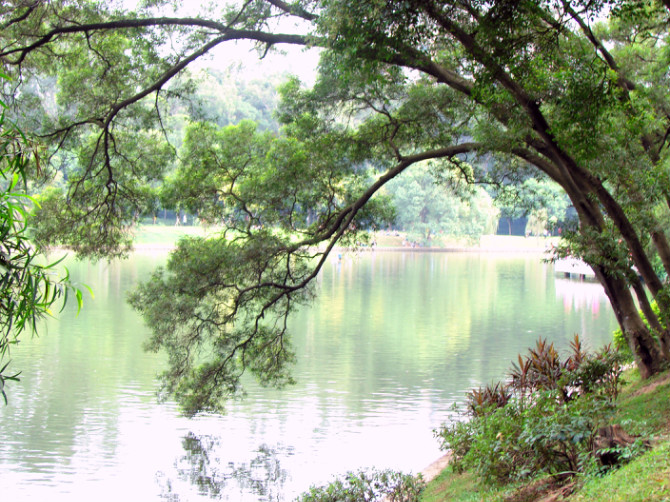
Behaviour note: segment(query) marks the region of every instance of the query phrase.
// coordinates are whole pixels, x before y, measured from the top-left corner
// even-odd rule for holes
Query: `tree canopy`
[[[498,210],[494,207],[491,196],[481,187],[452,187],[435,179],[431,174],[429,167],[426,163],[404,173],[388,183],[386,190],[391,198],[390,202],[396,211],[395,227],[407,232],[407,238],[415,244],[430,246],[439,241],[441,236],[465,237],[475,241],[484,234],[494,234],[498,221]]]
[[[224,230],[215,239],[184,239],[162,268],[130,298],[154,332],[149,347],[169,352],[170,365],[164,376],[167,387],[190,412],[218,408],[224,399],[238,391],[242,372],[252,370],[263,383],[280,385],[290,381],[287,364],[293,359],[285,316],[312,295],[309,286],[335,245],[360,241],[362,229],[385,222],[390,213],[388,200],[379,194],[389,181],[429,160],[438,178],[503,187],[534,177],[554,180],[568,196],[579,219],[565,228],[566,243],[557,254],[581,256],[595,269],[645,378],[661,369],[670,355],[670,296],[663,278],[670,272],[670,252],[664,224],[670,207],[668,164],[670,127],[668,27],[670,1],[494,0],[435,1],[253,0],[213,7],[191,17],[169,14],[169,2],[151,1],[134,11],[87,0],[18,1],[0,6],[0,62],[16,83],[4,87],[5,99],[48,146],[45,155],[51,170],[66,179],[67,191],[47,192],[34,222],[40,243],[69,245],[86,256],[116,256],[129,250],[132,225],[150,193],[145,188],[162,182],[176,162],[174,199],[224,223]],[[284,44],[322,48],[318,79],[309,89],[293,78],[281,87],[280,132],[261,132],[248,122],[224,129],[203,122],[190,125],[178,157],[167,140],[165,121],[171,99],[189,96],[188,79],[176,78],[217,46],[238,41],[254,42],[260,56]],[[652,311],[642,281],[659,305],[659,317]],[[637,311],[635,297],[649,322],[648,329]]]

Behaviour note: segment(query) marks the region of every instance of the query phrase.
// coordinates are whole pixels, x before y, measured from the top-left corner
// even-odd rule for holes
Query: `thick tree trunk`
[[[612,274],[602,265],[594,264],[592,268],[604,288],[619,324],[629,344],[642,378],[645,379],[662,370],[667,360],[658,344],[644,323],[640,316],[627,281]],[[599,207],[594,200],[584,196],[589,193],[588,182],[584,185],[584,180],[577,176],[571,183],[563,185],[572,201],[579,200],[580,204],[576,206],[582,227],[588,227],[601,232],[604,219]],[[630,225],[621,208],[617,205],[618,211],[616,216],[623,217],[623,223]],[[647,301],[648,311],[652,314],[651,319],[655,318]],[[635,234],[633,239],[640,243]],[[577,193],[572,193],[573,189],[577,189]]]
[[[653,312],[643,285],[637,277],[633,281],[633,287],[635,291],[638,302],[651,330],[658,334],[659,344],[662,353],[665,359],[670,361],[670,334],[667,329],[664,329],[656,314]]]
[[[590,186],[603,206],[625,241],[634,263],[659,307],[661,320],[670,328],[670,295],[666,294],[663,284],[653,268],[635,229],[622,208],[614,199],[600,181],[591,175],[578,170],[576,174],[578,180],[584,174],[583,183]],[[665,266],[665,260],[667,260],[670,267],[670,247],[664,232],[660,231],[651,236]],[[659,341],[665,361],[670,360],[670,333],[665,329],[660,329],[659,334]],[[638,292],[638,297],[643,296]]]
[[[452,35],[473,58],[489,70],[492,77],[507,91],[529,118],[529,122],[537,136],[529,135],[525,143],[539,155],[533,163],[560,184],[569,196],[580,218],[580,224],[584,230],[592,229],[600,234],[605,227],[605,220],[601,205],[621,234],[639,271],[662,310],[670,311],[670,302],[662,292],[663,285],[654,270],[634,228],[623,209],[604,186],[599,178],[579,164],[557,141],[543,112],[542,106],[485,48],[480,45],[474,36],[441,10],[436,2],[424,2],[423,7],[425,13]],[[601,266],[595,266],[596,275],[604,286],[618,321],[628,340],[643,378],[647,378],[661,369],[663,358],[661,351],[640,317],[627,282],[616,278]],[[461,92],[470,93],[470,87],[464,89],[447,76],[443,82]],[[506,117],[499,111],[501,123],[506,123]]]
[[[667,275],[670,276],[670,246],[668,243],[667,238],[663,230],[658,229],[652,232],[651,231],[651,236],[660,258],[662,262]]]
[[[654,298],[658,303],[661,313],[661,317],[668,327],[670,324],[670,296],[665,294],[663,284],[655,271],[633,226],[624,211],[598,179],[588,173],[581,172],[577,175],[584,175],[584,183],[590,185],[625,241],[634,263]],[[656,245],[661,247],[658,254],[663,254],[661,249],[668,246],[664,234],[657,234],[658,242],[654,241]]]
[[[598,278],[604,287],[620,326],[626,337],[642,379],[646,379],[662,370],[664,366],[665,359],[658,345],[640,317],[628,285],[624,280],[612,277],[600,265],[593,268]]]

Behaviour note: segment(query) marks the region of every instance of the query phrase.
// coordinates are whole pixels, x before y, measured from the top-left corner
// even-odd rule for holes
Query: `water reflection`
[[[283,489],[289,475],[288,471],[281,467],[280,458],[293,455],[293,448],[279,445],[273,447],[263,444],[255,451],[256,456],[248,462],[224,462],[225,449],[221,437],[209,435],[197,435],[190,431],[181,442],[186,454],[175,460],[175,468],[178,477],[196,487],[199,494],[218,500],[238,500],[243,494],[247,499],[251,495],[260,502],[273,502],[282,500]],[[175,492],[169,476],[162,472],[156,477],[161,489],[161,498],[174,502],[182,502],[179,494]]]
[[[573,311],[590,311],[595,318],[599,315],[604,291],[602,285],[595,281],[564,278],[556,278],[555,282],[556,296],[563,300],[564,312],[567,314]]]
[[[124,301],[127,290],[150,272],[164,257],[137,256],[118,264],[74,262],[69,265],[73,277],[92,286],[97,295],[76,318],[73,310],[50,322],[39,338],[27,337],[13,354],[15,367],[24,371],[21,383],[11,387],[10,406],[0,407],[0,472],[3,498],[14,502],[91,500],[204,501],[211,499],[243,501],[283,501],[348,470],[373,467],[418,472],[441,454],[431,431],[449,418],[450,407],[467,389],[501,377],[515,357],[542,336],[565,348],[576,332],[593,348],[610,341],[615,322],[600,285],[554,278],[552,268],[536,256],[410,253],[366,253],[332,260],[318,277],[319,299],[289,320],[298,359],[294,372],[298,385],[279,391],[249,385],[246,399],[231,403],[225,416],[203,416],[190,421],[179,415],[173,403],[157,404],[155,375],[162,366],[162,356],[141,351],[147,335],[141,320]]]

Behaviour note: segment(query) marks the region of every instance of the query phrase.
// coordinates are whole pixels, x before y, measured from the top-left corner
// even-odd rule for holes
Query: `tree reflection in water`
[[[196,487],[199,494],[212,499],[227,500],[251,499],[266,502],[273,502],[282,500],[283,487],[288,477],[288,471],[281,468],[280,457],[293,455],[293,447],[261,445],[256,452],[256,456],[248,462],[236,463],[232,462],[224,463],[221,458],[221,439],[215,436],[207,435],[198,436],[190,432],[181,442],[186,454],[175,460],[175,466],[179,480],[187,482]],[[161,498],[173,502],[178,502],[182,500],[173,482],[163,473],[159,473],[157,480],[161,488]]]

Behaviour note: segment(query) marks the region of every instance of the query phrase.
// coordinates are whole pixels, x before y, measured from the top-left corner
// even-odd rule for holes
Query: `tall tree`
[[[173,78],[217,45],[242,40],[255,42],[261,53],[281,43],[323,47],[319,81],[308,91],[291,81],[283,90],[283,135],[271,141],[242,126],[234,132],[193,131],[207,136],[184,168],[216,173],[216,206],[226,208],[228,229],[219,239],[182,241],[167,266],[137,292],[133,303],[147,318],[154,332],[152,347],[169,351],[171,364],[165,380],[191,411],[216,407],[222,397],[237,391],[240,374],[248,367],[267,383],[287,382],[286,364],[289,360],[285,319],[296,303],[309,297],[308,287],[336,242],[353,237],[375,217],[374,197],[384,184],[415,164],[429,160],[471,182],[504,183],[517,169],[483,170],[463,158],[485,153],[525,162],[562,186],[580,218],[563,252],[577,254],[591,264],[602,283],[645,377],[657,372],[668,360],[670,337],[649,307],[638,272],[658,303],[665,325],[670,327],[670,296],[653,263],[657,259],[670,272],[670,248],[658,212],[670,209],[670,179],[667,174],[669,117],[667,31],[670,6],[667,2],[552,0],[438,1],[250,0],[196,17],[155,16],[164,1],[138,12],[113,11],[91,1],[7,2],[1,8],[0,58],[6,69],[32,85],[58,75],[58,96],[49,120],[35,121],[35,131],[51,141],[53,159],[68,158],[69,193],[54,202],[47,239],[72,243],[84,254],[115,254],[129,244],[124,228],[131,224],[144,182],[160,179],[167,154],[160,136],[161,100],[181,91],[167,88]],[[652,320],[653,334],[640,319],[631,290]],[[303,226],[305,208],[314,212]],[[607,25],[597,26],[594,19],[607,19]],[[223,144],[215,138],[232,134]]]
[[[494,233],[498,223],[498,211],[493,205],[492,199],[482,187],[476,187],[464,190],[460,187],[452,188],[444,183],[437,181],[426,164],[418,166],[391,181],[387,186],[387,191],[397,214],[395,221],[396,227],[407,232],[407,238],[422,245],[439,245],[440,236],[465,237],[477,240],[483,235]]]
[[[501,212],[501,217],[508,220],[508,227],[511,235],[511,220],[519,218],[530,218],[533,214],[536,222],[542,220],[539,235],[545,230],[554,231],[559,224],[564,226],[567,222],[569,201],[562,189],[552,180],[540,179],[536,176],[516,183],[501,185],[495,188],[495,201]],[[543,218],[536,218],[539,213],[544,214]]]

